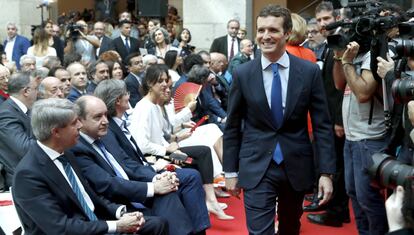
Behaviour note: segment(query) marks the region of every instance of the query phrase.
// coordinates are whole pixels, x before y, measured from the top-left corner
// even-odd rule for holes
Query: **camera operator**
[[[70,23],[67,28],[66,35],[66,40],[67,44],[64,50],[65,54],[76,52],[83,56],[81,60],[83,64],[87,65],[92,63],[96,61],[96,49],[100,47],[100,41],[96,36],[92,35],[87,35],[88,26],[85,21],[80,20],[75,23],[77,24]]]
[[[345,164],[345,183],[348,195],[351,199],[354,210],[358,230],[360,234],[384,234],[387,232],[386,215],[383,199],[379,189],[375,188],[370,185],[370,178],[366,170],[370,165],[370,156],[377,151],[385,146],[387,134],[385,125],[381,91],[381,80],[377,81],[374,77],[370,67],[371,61],[370,57],[369,46],[365,45],[366,42],[362,37],[358,39],[360,43],[353,41],[348,44],[345,51],[336,51],[336,58],[342,59],[335,62],[334,74],[335,84],[336,88],[344,90],[344,95],[342,107],[343,119],[345,134],[344,160]]]

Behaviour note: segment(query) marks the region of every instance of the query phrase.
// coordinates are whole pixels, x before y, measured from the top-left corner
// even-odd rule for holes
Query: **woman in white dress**
[[[159,104],[165,96],[168,86],[169,79],[168,72],[168,67],[164,65],[153,65],[148,68],[142,83],[143,89],[146,94],[136,105],[129,119],[131,123],[129,128],[132,134],[143,154],[149,154],[163,156],[174,153],[187,155],[193,157],[193,163],[186,166],[197,169],[200,173],[206,195],[206,202],[208,210],[222,220],[230,220],[235,218],[225,214],[222,208],[218,202],[214,192],[213,181],[213,167],[210,148],[203,146],[180,147],[177,143],[177,139],[170,143],[165,138],[163,130],[164,120]]]
[[[36,28],[34,32],[33,39],[33,46],[29,47],[27,53],[27,55],[34,56],[36,59],[36,68],[39,68],[43,66],[43,60],[48,56],[56,56],[56,50],[52,47],[49,46],[49,37],[46,31],[42,28]]]

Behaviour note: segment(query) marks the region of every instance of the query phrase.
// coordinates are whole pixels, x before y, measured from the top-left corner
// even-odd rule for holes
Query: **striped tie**
[[[58,157],[58,159],[62,164],[64,168],[66,174],[68,178],[74,192],[84,211],[88,217],[90,221],[96,221],[98,220],[96,216],[89,206],[87,204],[82,194],[79,186],[75,177],[75,175],[71,166],[68,160],[62,155],[63,156]]]

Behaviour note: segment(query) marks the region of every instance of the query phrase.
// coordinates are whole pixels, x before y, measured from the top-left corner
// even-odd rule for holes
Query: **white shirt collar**
[[[81,131],[79,132],[80,134],[89,144],[93,144],[95,141],[95,139],[94,139],[88,135],[84,133]]]
[[[276,63],[282,66],[283,69],[289,68],[290,62],[289,57],[286,51],[283,54]],[[268,59],[262,54],[261,56],[261,60],[262,70],[264,70],[269,67],[272,62]]]
[[[45,145],[38,140],[37,139],[37,143],[41,149],[45,152],[52,161],[56,160],[58,157],[62,155],[62,153],[59,153],[51,148]]]
[[[15,97],[14,96],[10,96],[10,100],[11,98],[17,105],[21,110],[23,113],[27,114],[28,109],[25,104]]]

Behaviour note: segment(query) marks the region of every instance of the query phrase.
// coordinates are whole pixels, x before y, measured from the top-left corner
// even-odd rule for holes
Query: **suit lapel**
[[[14,110],[19,119],[23,121],[25,129],[28,131],[30,137],[31,135],[32,137],[32,132],[31,128],[30,119],[28,115],[21,110],[15,102],[12,99],[8,99],[4,102],[8,102],[10,105]]]
[[[298,63],[295,62],[297,58],[295,58],[290,55],[289,56],[290,61],[289,72],[289,77],[288,84],[286,101],[286,105],[284,115],[284,119],[282,120],[286,121],[289,117],[293,111],[294,108],[299,98],[303,85],[303,76],[301,76],[302,72],[302,70],[300,66],[292,66]]]
[[[49,178],[49,180],[55,184],[55,187],[59,188],[61,192],[66,192],[66,195],[83,211],[82,207],[79,202],[73,190],[70,185],[64,177],[60,171],[53,162],[41,148],[36,144],[38,154],[39,158],[38,157],[39,164],[42,169],[43,172],[45,172],[45,176]],[[77,174],[79,174],[78,171]]]
[[[254,69],[251,70],[249,76],[247,76],[249,92],[245,93],[247,94],[251,94],[255,99],[258,106],[261,110],[263,114],[263,117],[268,126],[272,126],[275,130],[276,128],[274,125],[270,108],[267,99],[264,86],[261,59],[255,59],[254,62],[255,63]]]
[[[116,175],[113,169],[103,158],[92,146],[92,145],[85,140],[81,135],[79,138],[79,142],[86,148],[91,151],[92,151],[95,156],[87,156],[89,157],[93,157],[95,162],[103,168],[106,170],[104,171],[110,172],[114,175]],[[107,151],[109,151],[108,148]]]

